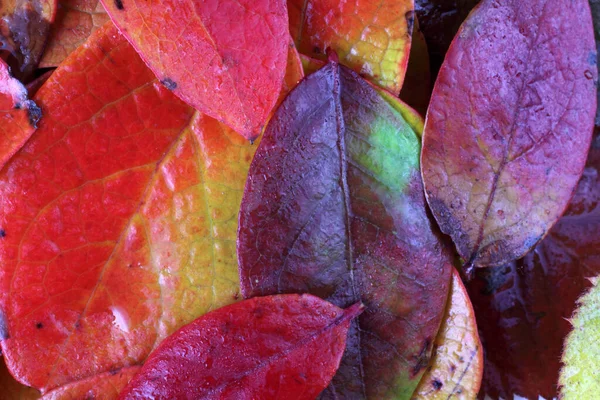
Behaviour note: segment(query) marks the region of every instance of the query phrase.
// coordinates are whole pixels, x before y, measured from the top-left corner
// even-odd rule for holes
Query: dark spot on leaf
[[[452,364],[450,366],[451,372],[455,372],[456,370],[456,365]]]
[[[256,307],[253,311],[253,312],[256,317],[256,318],[260,318],[264,315],[264,311],[263,308],[259,307]]]
[[[429,362],[429,354],[431,347],[431,339],[427,337],[424,341],[423,346],[418,356],[417,355],[417,360],[415,365],[412,369],[412,379],[416,376],[424,369],[428,366]]]
[[[406,12],[405,16],[407,23],[407,31],[409,35],[412,35],[414,24],[415,15],[414,10],[413,10]]]
[[[37,124],[41,118],[42,114],[42,112],[40,108],[32,101],[27,99],[26,103],[28,118],[30,124],[33,128],[37,128]]]
[[[124,7],[122,0],[114,0],[116,8],[123,11]]]
[[[6,237],[6,233],[4,229],[0,229],[0,239]]]
[[[115,375],[120,371],[120,368],[114,368],[110,370],[109,369],[109,374],[114,376]]]
[[[173,81],[173,80],[169,78],[166,78],[161,81],[161,82],[167,89],[172,91],[176,89],[177,87],[177,83]]]
[[[44,326],[42,322],[38,322],[37,324],[36,322],[36,328],[38,329],[42,329]]]
[[[233,299],[235,300],[238,300],[240,296],[239,292],[237,292],[233,295]]]
[[[434,389],[439,391],[442,388],[443,384],[441,381],[436,378],[432,381],[432,385],[434,388]]]
[[[317,54],[321,54],[322,53],[320,48],[315,46],[313,49],[313,53]]]
[[[3,311],[0,311],[0,340],[5,340],[9,338],[10,336],[8,331],[8,327],[5,315]]]
[[[20,103],[16,103],[14,107],[15,110],[20,110],[22,108],[22,104]]]

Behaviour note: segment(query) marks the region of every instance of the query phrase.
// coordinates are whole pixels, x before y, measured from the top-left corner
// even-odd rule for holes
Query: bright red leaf
[[[368,83],[346,67],[331,63],[304,79],[283,102],[269,124],[251,166],[240,212],[238,243],[242,293],[247,297],[277,293],[310,292],[344,308],[361,300],[368,308],[351,327],[346,352],[338,373],[322,398],[382,398],[411,395],[429,361],[433,342],[443,316],[450,280],[450,257],[427,216],[419,169],[420,140],[417,133],[423,125],[417,114],[391,95],[377,91]]]
[[[582,172],[591,137],[596,107],[596,51],[588,0],[576,0],[566,3],[560,0],[483,0],[461,28],[447,54],[433,92],[423,139],[423,176],[429,204],[443,232],[451,236],[460,254],[468,265],[484,266],[499,265],[521,257],[540,241],[564,211]]]
[[[307,400],[314,399],[330,382],[337,369],[346,345],[346,338],[351,319],[356,317],[363,309],[362,305],[356,304],[344,310],[314,296],[293,294],[250,299],[208,313],[170,336],[152,353],[138,374],[120,395],[119,399],[180,399],[184,398],[207,399],[284,399]]]
[[[8,66],[0,58],[0,171],[8,160],[27,140],[34,132],[41,114],[40,110],[33,101],[28,100],[28,94],[26,88],[16,79],[11,76]]]
[[[288,20],[285,0],[171,0],[159,2],[139,2],[127,0],[102,0],[106,10],[122,32],[135,47],[162,83],[190,105],[224,123],[249,139],[254,139],[260,134],[278,97],[284,76],[289,42]]]

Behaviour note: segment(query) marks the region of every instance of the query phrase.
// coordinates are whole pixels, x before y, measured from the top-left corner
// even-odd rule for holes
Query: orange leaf
[[[74,382],[52,391],[43,396],[42,400],[70,400],[93,399],[116,399],[120,392],[140,369],[137,365],[133,367],[125,368],[118,370],[114,370],[79,381]]]
[[[9,372],[3,360],[0,360],[0,392],[2,400],[38,400],[41,396],[39,392],[16,381],[14,377]]]
[[[103,0],[104,5],[111,18],[144,59],[163,84],[190,105],[224,123],[249,139],[254,139],[260,134],[276,102],[284,76],[289,35],[286,4],[284,0],[168,0],[156,3],[125,0]]]

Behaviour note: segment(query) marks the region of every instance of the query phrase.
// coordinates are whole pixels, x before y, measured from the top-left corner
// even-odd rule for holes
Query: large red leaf
[[[171,0],[159,2],[140,2],[125,0],[102,0],[104,5],[111,18],[148,64],[163,84],[186,102],[229,126],[249,139],[254,139],[260,134],[277,99],[285,72],[287,49],[289,38],[287,8],[284,0]]]
[[[298,49],[301,53],[314,58],[325,58],[326,50],[331,49],[337,53],[342,63],[352,68],[377,84],[397,94],[400,92],[406,71],[411,44],[411,37],[413,28],[414,6],[413,0],[373,0],[351,1],[327,0],[288,0],[290,23],[290,31]]]
[[[468,286],[475,310],[485,350],[484,380],[481,395],[489,394],[493,399],[512,398],[516,394],[535,400],[540,396],[549,399],[558,396],[557,384],[564,339],[572,328],[568,320],[573,314],[576,301],[591,284],[588,279],[600,273],[600,135],[595,136],[583,176],[580,181],[575,195],[566,213],[538,246],[524,258],[508,265],[477,271],[476,278]]]
[[[58,68],[35,96],[45,114],[39,129],[0,173],[0,304],[2,311],[2,349],[12,373],[22,382],[46,391],[142,363],[155,345],[179,327],[210,310],[232,302],[240,297],[235,249],[237,217],[247,172],[256,147],[227,127],[184,104],[160,83],[110,21]]]
[[[139,373],[120,395],[119,399],[265,399],[312,400],[328,385],[337,369],[346,345],[346,338],[351,319],[356,317],[362,310],[362,305],[356,304],[345,310],[339,308],[314,296],[293,294],[255,298],[237,303],[206,314],[167,338],[150,356]]]
[[[443,231],[451,236],[466,264],[479,266],[500,265],[521,257],[543,238],[565,209],[583,169],[591,137],[596,106],[596,53],[588,0],[574,0],[568,3],[558,0],[484,0],[473,12],[461,28],[447,54],[434,89],[425,127],[422,159],[424,181],[429,204]]]
[[[324,67],[303,80],[282,103],[269,124],[251,166],[240,212],[238,243],[242,293],[247,297],[275,293],[310,292],[343,307],[358,301],[364,302],[368,309],[351,328],[347,350],[337,375],[322,398],[409,398],[428,364],[433,342],[443,316],[447,298],[451,269],[449,257],[427,216],[419,171],[419,116],[391,95],[381,94],[354,72],[331,61]]]
[[[0,58],[0,171],[8,160],[26,141],[31,136],[35,130],[39,119],[41,115],[40,110],[33,101],[28,100],[28,94],[26,88],[16,79],[11,76],[8,66]]]

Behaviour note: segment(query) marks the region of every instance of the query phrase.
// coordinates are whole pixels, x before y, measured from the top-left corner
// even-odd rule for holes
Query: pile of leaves
[[[357,399],[544,398],[591,399],[600,388],[598,286],[590,291],[600,270],[600,117],[596,117],[598,74],[593,22],[600,28],[600,0],[468,0],[225,0],[138,2],[130,0],[31,0],[0,3],[0,335],[4,368],[0,373],[1,399],[177,398],[286,399]]]

